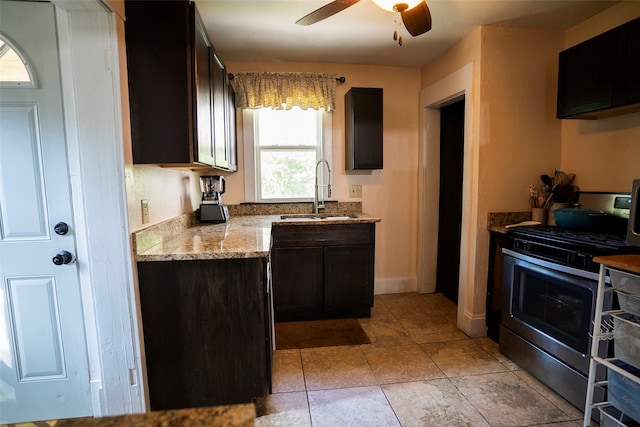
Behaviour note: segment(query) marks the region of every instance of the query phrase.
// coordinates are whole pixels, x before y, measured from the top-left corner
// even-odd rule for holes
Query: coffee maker
[[[222,223],[227,221],[229,217],[228,208],[222,204],[222,199],[221,195],[225,192],[225,182],[224,177],[217,175],[211,176],[200,176],[200,183],[202,194],[202,198],[200,206],[197,212],[197,220],[202,223],[206,222],[217,223]]]

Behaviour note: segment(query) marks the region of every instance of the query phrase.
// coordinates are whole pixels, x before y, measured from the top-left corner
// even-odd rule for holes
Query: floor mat
[[[370,344],[370,339],[362,328],[358,320],[350,319],[338,319],[292,322],[280,322],[275,324],[276,338],[276,349],[294,349],[320,347],[350,345]]]

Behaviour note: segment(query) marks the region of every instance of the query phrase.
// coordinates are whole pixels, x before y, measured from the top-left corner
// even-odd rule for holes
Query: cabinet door
[[[273,291],[276,321],[303,320],[317,318],[321,315],[323,308],[323,249],[319,247],[294,247],[290,248],[274,248],[271,253],[272,261]]]
[[[196,113],[194,116],[195,120],[193,125],[195,130],[195,162],[212,166],[214,163],[212,125],[212,119],[211,114],[212,108],[210,51],[211,45],[202,21],[194,5],[195,34],[194,51],[195,77],[195,97],[196,103],[195,107]]]
[[[133,162],[137,164],[189,163],[193,161],[193,75],[191,10],[188,2],[164,1],[139,1],[127,0],[125,4],[126,19],[125,28],[132,140]]]
[[[345,166],[346,170],[369,169],[383,169],[383,90],[379,88],[352,88],[345,95]]]
[[[374,245],[351,245],[347,246],[328,246],[324,248],[324,277],[325,285],[324,298],[325,312],[329,314],[334,313],[347,316],[367,317],[370,313],[370,308],[373,304],[374,260]]]
[[[497,342],[499,338],[499,333],[502,304],[502,285],[504,256],[501,249],[506,246],[506,234],[495,232],[490,233],[488,274],[486,304],[486,314],[487,336]]]
[[[268,347],[268,306],[265,300],[266,278],[266,264],[264,259],[227,259],[223,260],[193,261],[138,262],[141,313],[143,321],[147,371],[151,410],[160,410],[243,403],[250,403],[254,398],[265,396],[269,389],[270,351]]]
[[[590,112],[606,109],[612,107],[615,56],[616,52],[616,31],[609,31],[560,53],[559,64],[557,118],[564,118]]]
[[[640,102],[640,17],[620,27],[618,33],[617,72],[614,89],[613,101],[615,106],[622,106]]]
[[[226,71],[225,66],[214,51],[212,55],[212,85],[213,107],[214,151],[215,167],[223,169],[227,169],[229,165],[228,154],[227,156],[225,112],[227,108],[225,97],[226,89]]]
[[[238,170],[237,159],[237,143],[236,118],[235,91],[227,79],[226,87],[227,91],[225,96],[226,102],[226,108],[225,115],[226,119],[225,123],[226,127],[226,147],[228,160],[228,170],[234,172]]]

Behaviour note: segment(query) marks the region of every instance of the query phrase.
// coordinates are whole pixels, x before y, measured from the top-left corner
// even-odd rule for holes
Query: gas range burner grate
[[[591,248],[596,249],[603,249],[614,252],[626,252],[629,247],[626,243],[624,233],[615,233],[591,231],[571,230],[558,227],[546,226],[535,226],[533,227],[523,227],[509,230],[508,234],[514,237],[529,238],[544,242],[548,244],[567,245],[586,251]]]

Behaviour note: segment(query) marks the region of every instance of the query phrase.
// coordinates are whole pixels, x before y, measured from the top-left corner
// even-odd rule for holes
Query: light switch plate
[[[145,224],[149,222],[149,209],[148,200],[141,200],[142,220],[142,224]]]
[[[352,198],[361,198],[362,196],[362,186],[360,185],[350,185],[349,188],[349,197]]]

